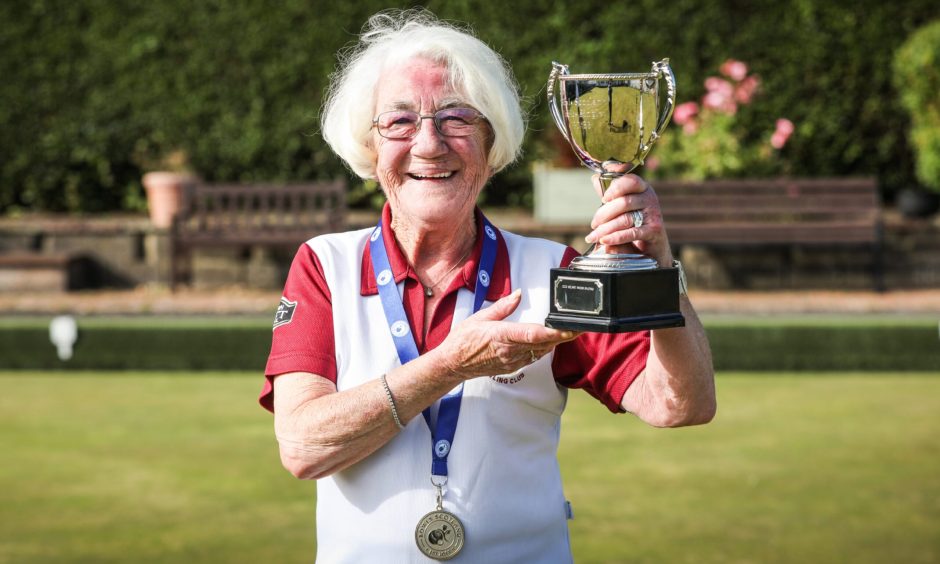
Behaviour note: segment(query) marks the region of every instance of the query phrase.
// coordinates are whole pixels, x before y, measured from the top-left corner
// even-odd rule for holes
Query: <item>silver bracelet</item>
[[[382,384],[390,407],[391,413],[395,423],[401,431],[405,428],[402,424],[398,414],[396,405],[390,389],[387,383],[385,373],[379,378]]]

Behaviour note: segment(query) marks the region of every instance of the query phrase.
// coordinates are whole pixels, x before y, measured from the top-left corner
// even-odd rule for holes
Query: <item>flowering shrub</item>
[[[748,66],[743,62],[731,59],[723,63],[719,69],[721,76],[709,76],[704,83],[706,91],[700,102],[690,101],[677,105],[672,118],[673,126],[659,139],[646,163],[646,174],[653,177],[698,180],[709,178],[736,176],[757,176],[782,173],[784,165],[779,153],[795,130],[794,124],[786,118],[777,118],[775,130],[770,135],[761,135],[756,143],[737,122],[736,115],[741,106],[749,105],[759,92],[760,82],[758,75],[748,74]]]

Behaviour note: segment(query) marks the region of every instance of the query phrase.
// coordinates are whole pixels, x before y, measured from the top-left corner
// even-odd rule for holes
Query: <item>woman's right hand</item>
[[[508,322],[503,320],[513,313],[521,302],[521,289],[515,291],[469,317],[458,325],[434,352],[440,354],[440,361],[449,372],[463,380],[479,377],[510,373],[532,363],[552,350],[556,345],[576,338],[580,333],[547,328],[540,324]]]

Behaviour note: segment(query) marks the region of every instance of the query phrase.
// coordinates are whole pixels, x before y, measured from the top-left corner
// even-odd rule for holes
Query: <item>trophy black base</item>
[[[545,325],[551,328],[593,332],[612,333],[659,329],[685,326],[685,321],[679,309],[679,289],[678,268],[657,268],[649,270],[617,271],[588,271],[554,267],[551,271],[551,293],[550,312],[545,321]]]

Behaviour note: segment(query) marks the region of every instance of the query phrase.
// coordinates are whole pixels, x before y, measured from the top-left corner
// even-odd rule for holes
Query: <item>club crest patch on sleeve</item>
[[[297,301],[288,301],[285,297],[281,297],[279,305],[276,311],[272,330],[280,326],[290,323],[296,310],[298,303]]]

